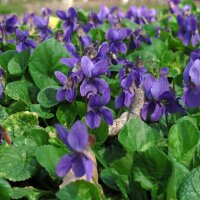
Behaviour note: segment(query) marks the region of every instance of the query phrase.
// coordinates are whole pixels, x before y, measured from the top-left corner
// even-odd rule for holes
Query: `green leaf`
[[[196,120],[192,118],[188,117],[183,117],[177,121],[175,125],[172,126],[169,132],[169,136],[168,140],[169,146],[168,145],[169,156],[179,162],[187,166],[189,166],[190,163],[193,157],[194,153],[199,141],[199,131],[196,125]]]
[[[30,57],[31,50],[30,48],[17,54],[9,61],[8,66],[8,70],[11,75],[19,75],[26,70],[26,68],[28,64],[29,57]]]
[[[103,169],[101,172],[101,178],[104,183],[109,187],[115,190],[119,191],[119,187],[116,181],[116,177],[118,178],[118,182],[119,180],[124,186],[125,189],[126,187],[126,191],[128,194],[128,189],[129,181],[128,179],[131,171],[132,163],[132,154],[127,154],[125,157],[121,158],[110,165],[110,168]],[[112,173],[110,173],[110,170],[112,170]],[[113,175],[114,173],[114,177]]]
[[[156,199],[163,199],[167,184],[172,173],[172,164],[168,157],[164,153],[164,152],[159,149],[155,147],[152,147],[143,152],[135,152],[134,155],[133,159],[132,176],[133,177],[135,182],[139,182],[144,189],[153,191],[152,192],[152,197],[156,197]]]
[[[37,164],[35,158],[35,147],[30,146],[26,146],[22,145],[24,146],[12,146],[10,147],[0,146],[0,167],[1,165],[0,172],[0,177],[5,178],[11,181],[22,181],[28,179],[34,175],[36,171],[37,167]]]
[[[56,166],[61,157],[65,154],[66,154],[67,149],[61,148],[56,147],[51,145],[46,145],[39,147],[36,152],[36,157],[40,165],[44,167],[50,175],[50,176],[55,177],[57,177],[55,171],[56,173]]]
[[[54,114],[48,112],[50,112],[50,109],[49,109],[43,107],[39,104],[33,104],[31,105],[30,106],[30,110],[31,112],[35,112],[39,115],[38,116],[44,119],[48,119],[54,117]]]
[[[48,144],[49,135],[48,134],[44,129],[40,128],[32,128],[34,129],[27,130],[24,132],[24,136],[31,140],[32,142],[36,144],[36,146],[41,146],[47,144]]]
[[[104,143],[108,136],[108,130],[109,128],[107,124],[102,120],[100,126],[98,128],[92,129],[90,131],[94,136],[95,134],[96,139],[95,146],[97,148],[99,147]]]
[[[58,70],[64,72],[62,73],[67,73],[69,69],[68,67],[60,62],[60,59],[68,56],[66,49],[58,42],[55,39],[51,38],[40,44],[34,51],[30,58],[29,66],[29,70],[32,77],[37,86],[41,89],[45,88],[49,86],[54,86],[58,85],[58,81],[56,81],[54,73],[54,71]]]
[[[58,192],[56,194],[57,198],[61,200],[65,199],[82,200],[102,200],[102,198],[98,190],[93,184],[83,180],[79,181],[73,182],[66,186]]]
[[[10,197],[11,187],[9,183],[10,182],[5,181],[7,180],[1,179],[0,180],[0,194],[1,200],[10,200]]]
[[[31,86],[29,82],[24,80],[20,80],[22,81],[15,81],[7,84],[6,86],[5,93],[11,98],[18,101],[21,101],[27,105],[30,105],[31,103],[30,96],[29,98],[31,90]]]
[[[158,132],[150,127],[145,123],[141,120],[137,118],[134,118],[128,121],[120,132],[118,136],[119,142],[123,145],[127,152],[138,151],[144,151],[149,148],[149,147],[154,146],[158,143],[161,138],[161,137]]]
[[[61,124],[66,124],[67,127],[70,127],[73,123],[77,115],[76,107],[71,103],[66,103],[60,106],[59,107],[56,113],[56,116],[57,118]]]
[[[6,109],[4,107],[0,106],[0,123],[2,123],[9,115],[6,111]]]
[[[200,182],[200,167],[196,167],[198,168],[193,169],[182,182],[182,183],[179,188],[178,191],[177,195],[179,200],[199,200],[200,198],[200,186],[199,188]]]
[[[19,112],[11,115],[5,120],[3,125],[4,127],[8,132],[11,137],[21,135],[27,130],[29,130],[35,127],[38,127],[38,119],[37,114],[26,111],[24,112]]]
[[[9,50],[0,55],[0,66],[6,71],[8,71],[8,64],[9,62],[14,56],[17,52],[14,50]]]
[[[173,161],[173,171],[171,176],[169,180],[169,182],[167,188],[167,194],[166,192],[167,197],[166,199],[168,200],[177,199],[177,195],[176,197],[177,191],[181,183],[185,177],[189,172],[189,170],[183,165],[182,164],[175,161]]]
[[[58,104],[58,101],[56,99],[56,94],[59,87],[55,86],[52,86],[45,88],[40,91],[37,97],[37,99],[41,106],[43,106],[45,108],[49,108],[54,106]]]
[[[26,197],[26,199],[31,200],[37,200],[42,199],[40,198],[47,195],[51,195],[52,193],[53,192],[43,190],[39,190],[32,187],[26,187],[22,188],[18,187],[14,187],[13,186],[12,191],[10,195],[12,199],[21,199]]]

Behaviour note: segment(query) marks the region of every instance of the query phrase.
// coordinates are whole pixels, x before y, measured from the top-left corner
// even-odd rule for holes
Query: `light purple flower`
[[[92,160],[86,155],[84,151],[86,150],[88,142],[89,136],[85,125],[80,121],[76,121],[73,126],[72,126],[70,131],[66,130],[62,125],[56,124],[55,126],[60,138],[63,142],[71,151],[71,153],[63,156],[58,163],[56,168],[56,172],[58,176],[63,177],[72,169],[76,177],[81,177],[85,175],[86,175],[87,180],[90,181],[92,177],[94,168]]]

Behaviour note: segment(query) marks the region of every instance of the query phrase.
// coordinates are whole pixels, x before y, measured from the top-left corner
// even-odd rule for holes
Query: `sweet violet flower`
[[[184,81],[186,85],[186,86],[184,89],[184,93],[182,98],[183,102],[183,104],[191,108],[200,106],[200,59],[197,59],[194,61],[191,60],[188,64],[185,70],[183,75],[184,77]]]
[[[21,32],[19,28],[17,28],[16,31],[16,50],[19,52],[23,51],[28,48],[30,47],[35,48],[36,48],[37,45],[35,41],[30,39],[29,38],[29,32],[28,30],[22,31]]]
[[[73,30],[71,31],[75,31],[77,26],[77,19],[78,21],[77,10],[76,12],[75,8],[71,7],[72,8],[69,8],[67,12],[66,12],[62,10],[57,10],[56,15],[62,20],[64,20],[63,28],[66,29],[68,27],[69,27]]]
[[[70,131],[66,130],[62,125],[56,124],[55,126],[60,138],[66,146],[70,149],[71,153],[68,154],[63,156],[58,163],[56,168],[56,172],[58,176],[63,177],[72,169],[76,177],[81,177],[85,175],[86,175],[87,180],[90,181],[92,177],[94,168],[92,160],[85,154],[85,150],[86,150],[88,144],[89,136],[85,125],[80,121],[76,121],[73,126],[72,126]]]
[[[177,19],[179,26],[178,36],[183,42],[183,44],[187,46],[188,45],[192,42],[192,46],[196,46],[199,42],[200,41],[200,37],[198,29],[198,22],[197,17],[192,15],[186,16],[186,17],[178,14]]]
[[[109,125],[112,125],[113,123],[113,116],[111,111],[107,108],[105,106],[110,100],[110,93],[109,89],[106,89],[104,92],[105,95],[101,96],[99,94],[91,95],[89,99],[88,106],[88,112],[86,116],[86,122],[89,127],[93,129],[99,127],[101,122],[101,116],[103,117],[105,122]]]
[[[143,88],[145,95],[148,100],[145,103],[141,111],[141,116],[143,120],[147,120],[149,117],[152,122],[156,122],[157,121],[165,114],[166,117],[169,113],[175,113],[183,110],[182,109],[182,108],[174,94],[170,89],[168,79],[163,76],[162,76],[157,79],[153,76],[149,74],[148,74],[144,76],[143,83]]]
[[[108,69],[108,65],[106,61],[104,60],[102,60],[94,64],[93,63],[87,56],[83,56],[81,60],[81,68],[85,77],[80,87],[80,90],[81,96],[85,96],[89,97],[90,94],[96,94],[98,93],[103,94],[105,90],[105,89],[109,88],[108,84],[105,80],[98,78],[99,76],[104,74],[106,73]]]
[[[134,6],[130,6],[129,10],[127,12],[126,17],[131,20],[138,24],[147,24],[153,22],[157,21],[156,20],[156,16],[157,14],[155,9],[149,9],[145,6],[143,6],[139,8],[138,8]]]
[[[34,18],[34,22],[36,26],[39,30],[39,33],[41,37],[42,41],[43,41],[53,36],[53,31],[48,27],[49,21],[49,17],[48,17],[44,19],[41,17],[35,16]]]
[[[119,52],[125,54],[127,50],[126,44],[122,41],[128,36],[128,32],[127,28],[117,29],[110,28],[106,33],[106,37],[110,42],[110,51],[115,54],[117,54]]]
[[[61,72],[57,71],[55,71],[55,75],[58,80],[63,86],[59,89],[58,90],[56,96],[57,101],[63,101],[65,99],[69,102],[73,102],[75,100],[76,96],[76,82],[75,78],[71,76],[71,77],[68,78],[68,77]]]

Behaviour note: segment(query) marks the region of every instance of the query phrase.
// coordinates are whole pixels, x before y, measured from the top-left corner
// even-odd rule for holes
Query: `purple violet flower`
[[[36,26],[39,30],[39,33],[41,37],[42,41],[43,41],[53,36],[53,31],[48,27],[49,21],[49,17],[48,17],[44,19],[41,17],[35,16],[34,18],[34,22]]]
[[[106,33],[106,37],[110,42],[110,51],[115,54],[117,54],[119,52],[123,54],[125,54],[127,50],[126,44],[122,41],[128,36],[128,32],[127,28],[117,29],[110,28]]]
[[[58,81],[64,86],[59,89],[58,90],[56,96],[57,101],[63,101],[65,99],[69,102],[73,102],[75,100],[76,96],[76,86],[77,88],[76,80],[77,82],[76,78],[78,77],[70,76],[69,78],[61,72],[57,71],[55,71],[55,75],[58,80]]]
[[[143,120],[147,120],[149,117],[152,122],[156,122],[165,114],[166,117],[170,112],[172,114],[183,110],[181,106],[178,101],[178,97],[177,99],[174,94],[170,89],[168,79],[163,76],[162,76],[157,79],[153,76],[149,74],[144,75],[143,84],[143,88],[147,101],[144,105],[141,111],[141,116]]]
[[[200,73],[200,59],[196,59],[195,61],[190,61],[185,69],[183,76],[184,76],[184,81],[186,85],[186,86],[184,89],[184,93],[182,98],[183,102],[183,104],[191,108],[200,106]]]
[[[192,42],[192,46],[196,46],[199,42],[200,41],[200,37],[198,29],[198,22],[197,17],[192,15],[184,17],[185,16],[179,15],[178,14],[177,19],[179,26],[178,36],[183,42],[183,44],[187,46],[188,45]]]
[[[35,41],[30,39],[29,38],[29,32],[28,30],[22,31],[21,32],[19,28],[17,28],[16,31],[16,50],[19,52],[23,51],[28,48],[30,47],[35,48],[36,48],[37,45]]]
[[[56,168],[56,172],[59,177],[63,177],[72,169],[76,177],[81,177],[85,175],[86,175],[87,180],[90,181],[92,177],[94,168],[92,160],[85,154],[85,151],[87,147],[89,138],[88,132],[85,125],[80,121],[76,121],[73,126],[72,126],[70,131],[66,130],[62,125],[56,124],[55,126],[60,138],[63,142],[71,151],[71,153],[63,156],[58,163]]]
[[[111,111],[107,108],[105,106],[110,100],[110,90],[108,87],[104,92],[105,95],[102,96],[102,98],[99,94],[91,95],[88,102],[88,112],[86,116],[86,122],[89,127],[93,129],[99,127],[101,122],[101,116],[103,117],[105,122],[109,125],[112,125],[113,123],[113,116]]]
[[[94,64],[93,63],[87,56],[83,56],[81,59],[81,68],[85,77],[80,87],[80,90],[81,96],[85,96],[89,97],[90,94],[96,94],[98,93],[103,94],[106,89],[109,88],[109,87],[106,81],[97,77],[104,74],[108,71],[108,64],[106,60],[102,60]]]
[[[58,10],[56,11],[56,15],[62,20],[64,20],[63,28],[66,29],[67,27],[71,27],[72,31],[75,31],[77,27],[77,22],[78,18],[76,9],[72,7],[70,8],[69,8],[67,12],[66,12],[62,10]]]

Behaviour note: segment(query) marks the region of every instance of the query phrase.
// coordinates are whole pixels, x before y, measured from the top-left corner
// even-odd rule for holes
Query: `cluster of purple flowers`
[[[198,21],[197,16],[194,16],[191,11],[191,6],[189,5],[185,5],[181,10],[178,6],[180,2],[178,1],[180,0],[168,0],[168,2],[170,9],[172,13],[176,14],[177,18],[178,26],[179,24],[178,36],[183,42],[183,44],[187,46],[191,43],[192,43],[192,46],[196,46],[199,42],[200,40],[200,36],[198,28]]]

